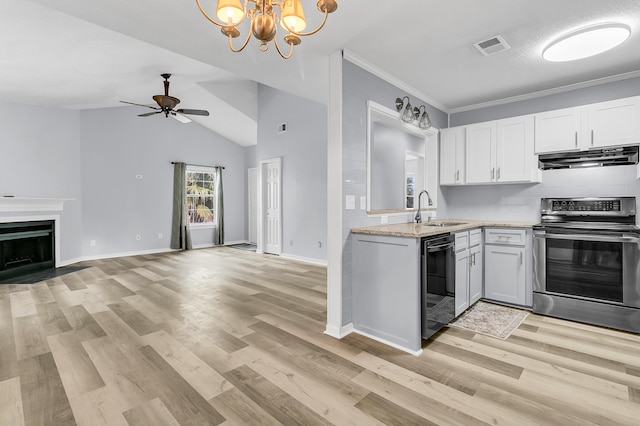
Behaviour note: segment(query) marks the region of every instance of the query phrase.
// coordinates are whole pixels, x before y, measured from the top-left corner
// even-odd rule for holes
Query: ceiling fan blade
[[[189,123],[193,120],[191,120],[187,117],[177,112],[173,112],[173,111],[170,113],[173,118],[181,122],[182,123]]]
[[[122,103],[128,104],[145,107],[157,110],[161,109],[159,108],[147,105],[140,104],[131,102],[123,101],[118,101]]]
[[[179,109],[175,111],[182,114],[197,115],[204,116],[208,116],[210,115],[208,111],[204,110],[190,109]]]
[[[162,113],[162,111],[154,111],[156,112],[152,112],[140,114],[137,116],[141,117],[145,117],[157,114]]]

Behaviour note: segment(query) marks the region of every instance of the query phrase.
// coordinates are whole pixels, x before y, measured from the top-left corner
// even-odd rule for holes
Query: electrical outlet
[[[163,234],[162,233],[158,233],[158,239],[162,239],[163,238]]]
[[[136,235],[136,240],[140,241],[141,239],[141,235],[139,234]]]
[[[381,215],[380,218],[381,220],[381,224],[385,224],[388,223],[388,216],[386,215]]]
[[[96,240],[90,240],[90,245],[91,247],[95,247],[96,245]]]

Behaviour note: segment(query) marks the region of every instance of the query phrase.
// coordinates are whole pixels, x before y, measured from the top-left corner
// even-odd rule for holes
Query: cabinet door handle
[[[460,174],[459,170],[456,170],[456,175],[455,180],[458,181],[459,179],[459,174]]]
[[[519,254],[519,262],[521,266],[523,263],[523,255],[521,251]]]
[[[578,133],[576,130],[575,135],[575,146],[577,149],[578,145]]]
[[[491,171],[491,180],[493,180],[495,175],[495,168],[492,168]]]
[[[500,167],[498,167],[497,170],[497,179],[495,180],[499,180],[500,178]]]
[[[473,253],[472,256],[473,266],[477,265],[476,264],[476,253]]]
[[[594,144],[594,131],[592,128],[591,133],[591,145],[593,148]]]

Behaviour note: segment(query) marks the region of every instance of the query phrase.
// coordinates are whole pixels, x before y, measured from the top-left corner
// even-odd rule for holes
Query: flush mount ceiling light
[[[630,36],[630,27],[626,25],[617,23],[607,23],[586,27],[572,32],[554,41],[545,48],[542,55],[545,60],[555,62],[571,61],[588,57],[593,56],[614,48],[624,42]]]
[[[301,43],[300,37],[312,35],[318,32],[325,24],[328,14],[333,12],[338,8],[336,0],[318,0],[317,7],[324,16],[322,21],[317,28],[308,32],[302,32],[306,26],[306,20],[301,0],[245,0],[243,6],[241,0],[218,0],[216,8],[217,20],[211,17],[205,10],[201,4],[201,0],[196,0],[197,6],[204,16],[212,23],[220,27],[223,34],[228,37],[230,49],[234,52],[240,52],[247,46],[252,34],[260,41],[259,50],[265,52],[268,48],[268,42],[273,41],[276,49],[282,58],[286,59],[290,58],[293,52],[294,46]],[[239,25],[248,19],[250,24],[245,41],[238,49],[234,48],[232,39],[240,36]],[[290,47],[288,55],[283,54],[276,39],[277,23],[288,33],[284,36],[284,40]]]

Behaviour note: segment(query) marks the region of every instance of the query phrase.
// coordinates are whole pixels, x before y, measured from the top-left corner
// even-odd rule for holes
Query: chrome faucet
[[[424,192],[427,195],[428,199],[428,205],[431,206],[433,205],[432,199],[431,199],[429,194],[427,190],[423,190],[419,193],[418,200],[418,209],[415,218],[416,223],[420,223],[422,222],[421,211],[421,197]]]

